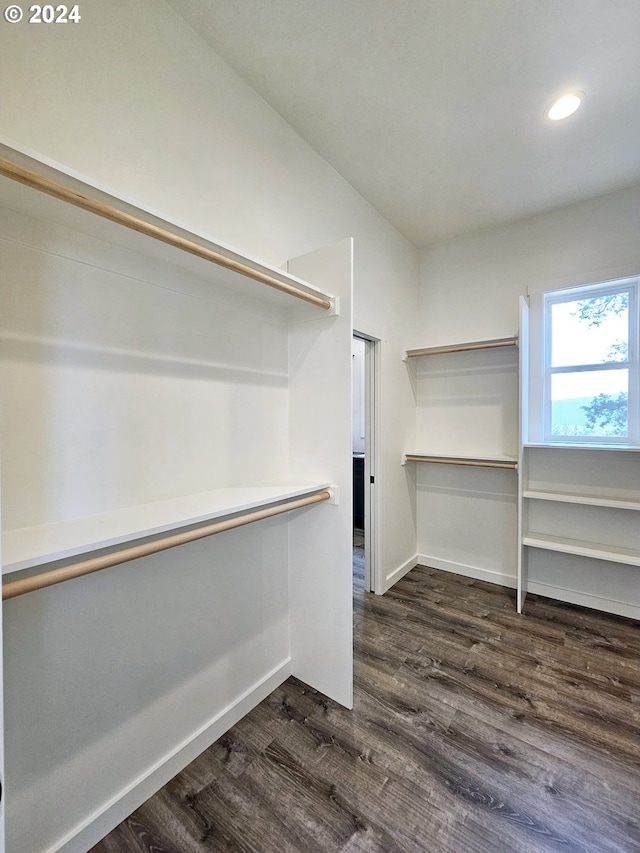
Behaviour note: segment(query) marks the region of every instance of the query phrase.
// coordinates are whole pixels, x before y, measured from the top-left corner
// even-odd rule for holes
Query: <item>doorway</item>
[[[354,593],[374,591],[380,586],[377,575],[378,551],[377,473],[378,379],[379,340],[354,331],[352,342],[352,394],[353,402],[352,425],[353,487],[353,571]]]

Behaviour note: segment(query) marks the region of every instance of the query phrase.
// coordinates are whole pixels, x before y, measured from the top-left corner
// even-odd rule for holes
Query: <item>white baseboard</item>
[[[517,577],[506,573],[463,564],[427,555],[419,554],[416,559],[418,564],[469,577],[479,580],[499,585],[513,588],[517,588]]]
[[[391,572],[384,580],[384,587],[381,591],[381,595],[385,592],[418,564],[419,558],[416,554],[414,556]]]
[[[558,586],[533,581],[529,581],[527,587],[528,592],[558,600],[622,616],[640,621],[640,605],[624,602]],[[426,555],[419,554],[416,558],[416,564],[426,566],[496,584],[513,588],[517,588],[517,577],[503,573],[441,559]]]
[[[529,581],[527,585],[527,592],[578,605],[633,619],[640,620],[640,606],[579,591],[539,582]]]
[[[85,853],[122,821],[255,707],[291,675],[291,661],[289,657],[242,694],[232,703],[224,708],[202,726],[184,739],[172,750],[128,785],[67,835],[48,849],[45,853]]]

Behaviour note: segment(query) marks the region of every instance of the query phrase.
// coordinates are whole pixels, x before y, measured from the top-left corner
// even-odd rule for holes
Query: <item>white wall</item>
[[[231,294],[208,300],[196,283],[179,274],[179,293],[175,270],[147,261],[144,280],[132,255],[87,236],[80,241],[71,230],[0,207],[0,229],[4,239],[0,299],[0,388],[2,392],[2,530],[45,524],[245,483],[275,479],[287,469],[287,329],[279,310],[238,303]]]
[[[636,186],[501,227],[480,232],[423,250],[421,255],[420,302],[417,345],[429,345],[504,336],[515,333],[518,327],[518,295],[540,289],[545,282],[561,282],[584,276],[586,281],[606,278],[607,272],[629,267],[640,268],[640,186]]]
[[[250,256],[279,267],[288,259],[348,236],[354,237],[354,328],[381,340],[381,467],[379,479],[382,508],[382,583],[415,554],[414,500],[399,461],[402,451],[414,442],[413,393],[401,357],[414,326],[418,253],[217,56],[175,13],[160,0],[87,0],[82,6],[82,22],[74,26],[34,27],[24,23],[1,28],[0,94],[3,104],[4,141],[57,162],[107,191]]]
[[[547,289],[601,280],[640,271],[640,185],[604,196],[428,248],[421,252],[419,319],[415,346],[428,346],[509,336],[518,330],[518,296]],[[434,565],[489,580],[515,585],[516,570],[515,477],[508,473],[463,473],[440,466],[418,466],[415,474],[418,490],[418,553],[435,556]],[[433,441],[436,446],[417,449],[442,451],[449,436],[455,436],[458,450],[513,455],[517,440],[517,425],[513,416],[517,402],[514,376],[504,373],[508,395],[482,393],[491,376],[498,377],[500,359],[487,353],[483,355],[437,356],[440,363],[417,369],[416,376],[435,372],[430,397],[437,397],[448,412],[435,427],[433,399],[429,399],[429,417],[418,407],[418,441]],[[576,595],[588,574],[597,575],[600,567],[591,560],[561,557],[564,565],[574,562],[577,567],[565,585],[574,585],[573,601],[592,604],[603,591],[594,580],[590,599]],[[628,599],[638,603],[637,572],[608,565],[605,569],[619,599],[624,588]],[[545,583],[549,595],[552,556],[531,550],[529,581]],[[446,389],[433,383],[446,378]],[[447,418],[454,418],[456,433]],[[453,386],[465,382],[457,393]],[[509,426],[504,434],[501,423]]]

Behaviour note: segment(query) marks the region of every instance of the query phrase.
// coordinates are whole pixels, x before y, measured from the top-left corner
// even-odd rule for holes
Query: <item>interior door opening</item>
[[[377,457],[377,420],[376,393],[378,370],[378,341],[365,335],[354,332],[352,344],[353,398],[352,436],[353,476],[353,569],[354,591],[375,591],[379,584],[377,580],[377,512],[376,489]]]

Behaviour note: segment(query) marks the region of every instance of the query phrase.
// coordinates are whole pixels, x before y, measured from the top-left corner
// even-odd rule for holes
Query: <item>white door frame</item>
[[[379,426],[380,374],[380,340],[354,329],[353,336],[365,342],[365,454],[364,477],[365,569],[364,591],[382,592],[382,580],[380,576],[381,533],[379,499],[380,488],[379,453],[380,430]]]

